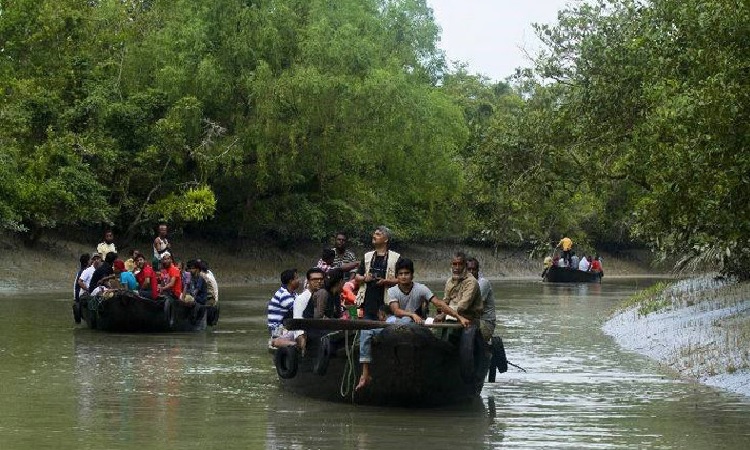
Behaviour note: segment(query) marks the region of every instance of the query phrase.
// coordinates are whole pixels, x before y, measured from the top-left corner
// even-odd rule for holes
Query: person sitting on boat
[[[296,269],[287,269],[282,272],[280,276],[281,285],[269,301],[267,307],[267,320],[268,328],[271,339],[270,344],[274,347],[288,346],[297,344],[295,333],[286,329],[283,325],[283,320],[289,318],[293,318],[293,310],[299,284],[298,273]]]
[[[293,318],[298,319],[309,319],[314,317],[314,302],[310,302],[314,293],[323,287],[325,276],[324,271],[317,267],[312,267],[306,273],[306,286],[303,292],[295,298],[293,309]],[[293,335],[298,344],[303,355],[306,347],[306,338],[305,331],[301,330],[296,330]]]
[[[549,255],[544,258],[543,263],[543,271],[540,276],[544,279],[548,272],[550,267],[552,267],[553,263],[553,258]]]
[[[208,293],[207,284],[204,279],[200,275],[200,267],[196,260],[191,260],[186,263],[186,267],[191,276],[190,275],[190,280],[183,293],[182,300],[188,303],[192,303],[194,302],[201,305],[205,305]]]
[[[173,263],[171,254],[168,251],[161,254],[161,270],[158,291],[159,295],[169,295],[177,299],[181,298],[182,290],[182,276],[181,272]]]
[[[335,267],[333,265],[335,257],[335,250],[328,248],[322,250],[321,258],[317,261],[316,267],[321,268],[325,272],[327,272]]]
[[[369,384],[372,380],[370,373],[370,366],[372,358],[371,354],[372,338],[382,332],[384,328],[370,329],[362,330],[360,334],[360,362],[362,365],[362,372],[358,383],[354,391],[361,390]],[[398,320],[396,316],[392,314],[392,310],[389,305],[384,304],[379,307],[376,320],[388,323],[394,323]]]
[[[183,261],[173,260],[173,264],[180,270],[181,276],[183,296],[186,290],[191,282],[192,275],[191,271],[187,268],[187,264]]]
[[[366,253],[358,268],[356,279],[360,287],[357,296],[357,306],[362,309],[363,318],[376,321],[379,307],[387,302],[387,289],[399,283],[395,277],[395,265],[400,255],[396,252],[389,250],[391,231],[386,227],[381,225],[376,228],[372,235],[372,243],[374,250]]]
[[[79,267],[75,277],[73,286],[74,290],[74,306],[73,304],[74,318],[76,324],[80,324],[81,318],[80,313],[76,311],[80,311],[79,305],[80,301],[80,296],[82,292],[86,293],[85,292],[82,287],[80,280],[81,275],[90,265],[90,255],[87,253],[83,253],[79,258]]]
[[[321,269],[324,274],[328,273],[332,269],[334,268],[333,263],[335,255],[335,250],[328,248],[324,248],[322,251],[321,257],[316,264],[316,268]],[[306,279],[304,284],[303,289],[307,289],[307,281]]]
[[[133,291],[137,291],[138,287],[137,282],[133,273],[127,270],[124,261],[117,259],[119,260],[115,260],[113,264],[114,274],[123,288]]]
[[[571,253],[571,257],[570,268],[574,269],[578,269],[579,264],[580,260],[579,258],[573,250]]]
[[[313,318],[323,318],[338,319],[342,318],[341,292],[344,282],[344,272],[338,268],[333,268],[326,273],[322,290],[321,288],[312,294],[312,304],[308,304],[307,308],[313,307]]]
[[[479,322],[483,311],[483,307],[481,293],[478,282],[471,273],[467,272],[466,261],[467,258],[464,252],[456,252],[453,257],[451,263],[451,278],[447,280],[445,287],[445,295],[444,302],[464,318],[468,320],[464,321],[460,320],[460,318],[453,316],[455,318],[448,317],[449,311],[443,311],[435,317],[435,322],[439,322],[447,320],[459,320],[464,327],[474,323],[482,332],[483,340],[489,340],[492,336],[487,334],[488,328],[482,328]]]
[[[141,297],[148,298],[155,300],[159,296],[158,283],[158,278],[151,265],[146,262],[145,254],[137,253],[134,259],[138,272],[135,274],[136,280],[139,286],[138,293]]]
[[[117,257],[116,253],[111,252],[106,255],[103,261],[93,273],[89,285],[90,295],[94,296],[97,295],[106,288],[105,283],[113,278],[114,271],[113,264]]]
[[[569,237],[563,236],[555,248],[561,248],[562,252],[562,259],[566,260],[567,266],[570,266],[571,250],[573,246],[573,242]]]
[[[457,318],[464,326],[468,326],[470,322],[459,314],[445,302],[437,298],[428,287],[421,283],[413,282],[414,265],[412,260],[401,257],[396,264],[396,275],[399,283],[388,290],[388,307],[394,322],[404,324],[414,322],[418,324],[423,324],[430,302],[438,308]],[[371,341],[373,336],[379,333],[383,329],[363,330],[360,336],[360,362],[362,366],[362,373],[355,390],[362,389],[371,382],[372,378],[370,374],[371,356]]]
[[[351,278],[350,280],[345,282],[342,288],[342,292],[341,296],[342,298],[342,302],[345,307],[356,304],[356,293],[358,289],[356,278]]]
[[[481,317],[480,325],[483,336],[487,335],[492,336],[496,327],[496,315],[495,302],[490,282],[484,277],[479,275],[479,263],[476,258],[470,257],[466,259],[467,271],[478,280],[483,307],[483,311]]]
[[[132,249],[130,253],[130,257],[124,261],[125,266],[126,270],[127,270],[134,273],[134,275],[137,268],[135,264],[135,259],[138,254],[140,254],[140,251],[136,249]]]
[[[351,279],[355,274],[357,268],[360,264],[353,252],[347,248],[348,240],[346,233],[340,231],[335,234],[334,245],[335,256],[333,262],[333,266],[341,269],[349,276],[345,276],[345,279]]]
[[[208,263],[200,259],[196,259],[196,263],[200,269],[199,276],[205,280],[207,289],[206,304],[207,306],[214,307],[218,303],[219,295],[218,284],[214,274],[210,269]]]
[[[557,262],[557,267],[564,268],[568,267],[568,262],[565,258],[561,257],[560,257]]]
[[[590,266],[589,259],[587,259],[586,255],[583,255],[580,261],[579,262],[578,269],[585,272],[589,270]]]
[[[206,306],[207,325],[212,326],[216,325],[218,323],[219,313],[219,307],[218,303],[219,299],[219,293],[217,281],[207,262],[199,259],[195,261],[199,268],[199,272],[198,275],[205,281],[207,290],[205,306]]]
[[[597,255],[592,262],[590,266],[590,271],[598,274],[600,278],[603,277],[603,271],[600,259],[601,258]]]
[[[80,294],[88,294],[90,291],[89,287],[92,276],[96,269],[101,265],[102,261],[101,255],[98,253],[93,253],[90,258],[89,265],[82,271],[77,280],[78,285],[81,290],[79,296],[80,298]]]
[[[107,229],[104,234],[104,238],[103,242],[99,243],[96,250],[103,258],[106,258],[107,254],[112,253],[117,253],[115,244],[114,243],[114,239],[113,230]]]
[[[168,230],[167,224],[163,223],[159,223],[157,226],[157,235],[153,242],[152,246],[153,252],[152,265],[156,270],[161,262],[162,255],[166,252],[172,253],[171,248],[171,244],[167,238]]]

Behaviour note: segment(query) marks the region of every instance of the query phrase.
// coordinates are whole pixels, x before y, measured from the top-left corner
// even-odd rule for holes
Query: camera
[[[372,278],[379,279],[385,278],[385,270],[381,268],[370,268],[369,272]]]

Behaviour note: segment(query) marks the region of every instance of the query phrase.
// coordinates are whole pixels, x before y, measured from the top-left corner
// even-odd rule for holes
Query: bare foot
[[[360,378],[358,383],[356,387],[355,386],[355,391],[358,391],[362,389],[368,385],[372,380],[373,379],[369,376],[362,375]]]

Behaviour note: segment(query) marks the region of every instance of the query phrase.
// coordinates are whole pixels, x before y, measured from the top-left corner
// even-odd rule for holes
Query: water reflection
[[[388,448],[419,448],[442,449],[469,448],[493,448],[503,442],[504,428],[494,417],[494,412],[489,409],[490,404],[494,405],[494,400],[477,399],[469,404],[447,408],[414,410],[397,408],[364,407],[351,405],[338,405],[334,410],[329,403],[292,396],[282,392],[270,401],[268,423],[266,435],[266,448],[270,450],[322,448],[356,448],[362,450]]]

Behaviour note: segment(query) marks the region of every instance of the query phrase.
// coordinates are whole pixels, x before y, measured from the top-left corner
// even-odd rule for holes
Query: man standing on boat
[[[108,253],[117,253],[114,241],[113,231],[109,229],[104,232],[104,240],[97,245],[97,253],[101,255],[105,260]]]
[[[496,325],[496,316],[495,303],[491,285],[489,281],[484,277],[479,275],[479,261],[475,258],[471,257],[466,260],[467,271],[478,281],[483,308],[480,324],[483,337],[486,335],[493,336]]]
[[[573,242],[569,237],[563,236],[555,248],[560,247],[562,251],[562,257],[566,262],[569,268],[571,264],[571,250],[573,246]]]
[[[388,289],[398,283],[396,276],[396,264],[400,256],[397,252],[389,250],[389,245],[391,237],[391,231],[386,227],[382,225],[373,230],[372,243],[374,250],[366,253],[358,269],[356,280],[360,287],[357,296],[356,303],[363,312],[364,318],[368,320],[378,320],[378,313],[381,307],[387,304]],[[361,333],[360,342],[360,362],[363,366],[363,371],[355,390],[361,389],[368,384],[370,379],[369,370],[370,359],[369,348],[373,333],[365,330]]]
[[[344,278],[348,281],[356,270],[360,263],[356,259],[356,257],[351,250],[347,249],[348,239],[347,235],[343,232],[339,231],[335,236],[334,246],[335,256],[333,262],[333,267],[337,267],[349,275]]]
[[[452,277],[446,282],[445,289],[445,296],[444,301],[459,314],[470,321],[480,329],[483,333],[483,338],[488,341],[492,335],[485,334],[488,330],[487,326],[483,331],[479,322],[483,311],[482,298],[478,282],[471,273],[468,272],[466,262],[467,258],[464,252],[456,252],[451,262],[451,269]],[[448,311],[442,311],[435,319],[436,322],[446,321]]]
[[[159,223],[157,227],[157,237],[154,239],[152,247],[153,251],[152,264],[153,268],[158,268],[162,258],[162,256],[165,252],[169,252],[171,256],[171,246],[167,238],[168,228],[165,223]]]
[[[395,276],[395,266],[400,254],[388,249],[391,237],[391,231],[386,227],[382,225],[373,230],[372,243],[374,250],[366,253],[358,268],[356,279],[360,287],[357,297],[357,306],[363,310],[364,318],[370,320],[377,320],[379,307],[387,302],[387,289],[399,283]]]

